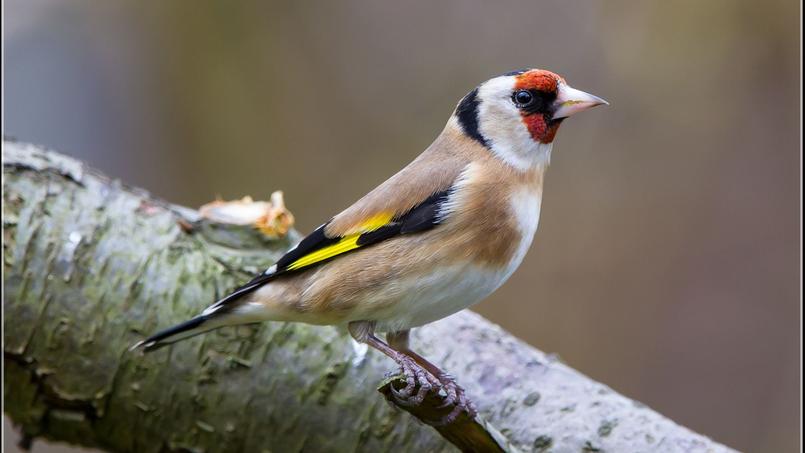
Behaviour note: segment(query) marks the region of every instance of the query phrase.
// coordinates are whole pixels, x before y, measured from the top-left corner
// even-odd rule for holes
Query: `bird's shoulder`
[[[453,185],[469,162],[466,156],[445,154],[429,149],[404,168],[332,218],[326,226],[326,234],[331,237],[344,236],[365,230],[367,226],[372,227],[379,221],[396,218],[404,215],[425,202],[435,194],[449,190]]]
[[[467,166],[466,159],[425,152],[410,164],[343,211],[315,230],[279,260],[272,271],[278,273],[303,269],[331,259],[348,252],[380,242],[399,235],[416,233],[433,228],[443,220],[444,212],[442,208],[449,198],[452,190],[463,169]]]

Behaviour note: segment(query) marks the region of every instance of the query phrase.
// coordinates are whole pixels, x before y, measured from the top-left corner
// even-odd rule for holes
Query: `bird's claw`
[[[442,403],[437,409],[443,409],[454,405],[459,398],[464,394],[463,388],[458,385],[453,377],[445,372],[437,376],[442,388],[445,392],[445,396]]]
[[[454,378],[446,373],[440,373],[436,376],[423,368],[411,358],[401,354],[397,361],[400,367],[400,372],[405,378],[406,385],[400,389],[390,386],[390,398],[394,404],[404,407],[419,407],[430,393],[437,396],[441,399],[441,404],[435,407],[438,411],[451,409],[445,416],[435,420],[428,420],[427,423],[433,426],[443,426],[454,422],[462,413],[466,413],[472,419],[477,413],[473,404],[468,398],[463,388],[457,384]]]
[[[406,381],[406,386],[398,390],[391,386],[390,391],[395,403],[402,406],[411,407],[420,405],[431,390],[441,383],[429,373],[418,365],[410,358],[406,356],[401,356],[398,361],[402,373],[405,377]]]
[[[475,418],[477,411],[472,401],[467,397],[463,388],[457,384],[454,378],[446,373],[441,373],[438,377],[441,387],[446,392],[442,404],[437,408],[444,409],[452,406],[452,410],[448,414],[432,423],[433,426],[443,426],[454,422],[462,412],[466,412],[470,418]]]

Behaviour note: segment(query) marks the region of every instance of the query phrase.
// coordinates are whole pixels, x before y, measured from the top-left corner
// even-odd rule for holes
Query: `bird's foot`
[[[388,388],[389,392],[386,396],[396,405],[406,408],[413,413],[419,413],[418,418],[428,424],[437,427],[451,424],[463,413],[473,419],[477,413],[474,405],[468,398],[464,389],[458,385],[453,377],[446,373],[440,373],[436,376],[405,355],[401,355],[398,361],[401,373],[405,380],[405,386],[398,389],[392,383]]]
[[[390,388],[390,393],[394,403],[402,406],[411,407],[420,405],[431,390],[440,386],[441,382],[430,373],[419,365],[411,358],[405,355],[401,354],[395,359],[400,367],[401,374],[405,375],[406,386],[399,390],[395,389],[393,385]]]
[[[431,424],[434,426],[443,426],[451,423],[457,419],[459,415],[463,412],[467,414],[469,418],[473,418],[477,415],[477,411],[473,403],[466,395],[465,391],[455,380],[452,376],[447,373],[441,372],[437,377],[441,388],[445,393],[442,404],[437,408],[441,409],[452,408],[450,412],[440,419]]]

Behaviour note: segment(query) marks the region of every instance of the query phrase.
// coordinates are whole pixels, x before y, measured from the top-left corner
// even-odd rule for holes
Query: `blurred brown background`
[[[124,2],[5,1],[5,134],[55,148],[172,201],[195,207],[216,197],[266,196],[281,188],[302,232],[309,231],[412,160],[438,134],[459,98],[483,79],[529,65],[555,70],[578,88],[600,95],[613,104],[572,118],[560,130],[547,183],[540,230],[525,263],[507,285],[475,309],[538,348],[559,354],[570,365],[696,430],[744,451],[796,452],[799,438],[799,4],[795,1],[510,1],[376,2],[371,0],[274,2]]]

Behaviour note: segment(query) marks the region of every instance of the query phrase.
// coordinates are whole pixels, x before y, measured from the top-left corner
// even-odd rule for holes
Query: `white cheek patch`
[[[488,142],[490,147],[495,155],[519,170],[524,171],[536,166],[549,163],[552,144],[544,144],[534,140],[523,121],[520,112],[511,100],[511,96],[516,82],[515,76],[505,76],[490,80],[479,87],[479,94],[478,121],[479,131]]]

